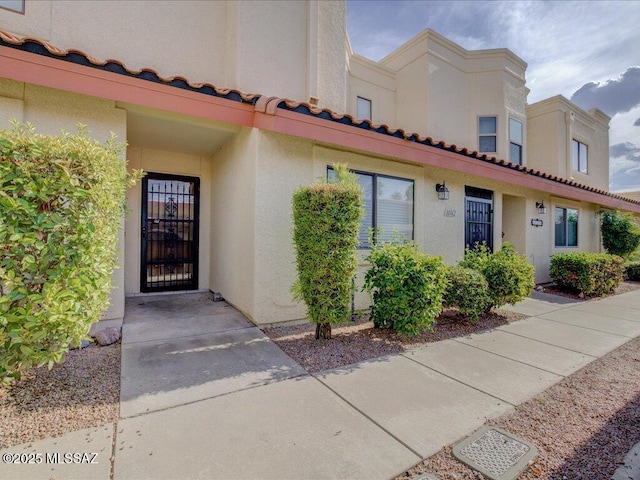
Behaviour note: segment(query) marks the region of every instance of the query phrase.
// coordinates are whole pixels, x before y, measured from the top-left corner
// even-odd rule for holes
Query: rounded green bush
[[[78,345],[88,334],[91,324],[99,320],[102,313],[108,306],[112,274],[116,264],[118,233],[125,209],[124,200],[127,186],[139,176],[139,172],[127,176],[123,144],[117,143],[114,136],[103,145],[85,136],[82,127],[77,135],[48,136],[36,134],[32,126],[15,124],[13,130],[0,131],[0,248],[3,253],[0,259],[0,381],[19,377],[22,371],[46,364],[51,368],[57,362],[62,361],[71,344]]]
[[[635,281],[640,281],[640,262],[633,262],[625,265],[625,274],[628,280]]]
[[[603,245],[607,253],[626,258],[636,250],[640,244],[640,227],[633,215],[627,212],[625,213],[615,210],[604,210],[597,213],[601,216],[601,230]]]
[[[488,290],[488,283],[483,274],[473,269],[458,266],[448,267],[448,285],[444,295],[444,306],[451,308],[456,307],[460,314],[469,317],[471,321],[475,323],[480,315],[485,312],[491,303]]]
[[[443,296],[447,283],[447,268],[442,259],[419,252],[414,243],[382,243],[374,246],[367,259],[372,265],[365,275],[365,283],[364,288],[373,293],[373,305],[371,309],[371,317],[376,328],[391,328],[402,334],[415,335],[432,328],[436,318],[442,311]]]
[[[587,296],[601,296],[612,292],[622,282],[624,273],[623,259],[616,255],[601,253],[573,252],[553,255],[551,259],[550,274],[554,282],[560,287],[572,291],[580,292]]]
[[[489,307],[497,308],[506,304],[514,304],[529,296],[535,287],[534,278],[535,268],[527,262],[524,256],[517,253],[513,245],[508,242],[504,242],[501,250],[492,254],[486,245],[481,245],[473,250],[467,249],[465,257],[459,265],[464,267],[471,268],[483,274],[488,282],[490,303]]]

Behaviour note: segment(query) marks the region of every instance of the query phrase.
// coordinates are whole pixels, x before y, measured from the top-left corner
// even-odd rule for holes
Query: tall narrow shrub
[[[71,344],[77,344],[88,335],[91,324],[99,320],[102,312],[108,307],[112,273],[116,264],[118,232],[124,211],[125,188],[139,175],[128,176],[123,153],[124,145],[117,143],[114,135],[104,145],[89,138],[81,127],[76,135],[51,136],[36,134],[33,126],[14,124],[14,129],[0,131],[0,282],[0,381],[19,377],[21,372],[32,367],[47,364],[50,368],[57,362],[62,361]]]
[[[293,196],[294,243],[296,252],[298,278],[292,289],[295,300],[306,302],[308,319],[316,325],[316,338],[331,339],[331,325],[347,321],[350,317],[350,310],[352,283],[357,271],[357,247],[360,218],[363,210],[362,193],[356,177],[343,163],[333,165],[336,176],[336,181],[317,183],[297,189]]]

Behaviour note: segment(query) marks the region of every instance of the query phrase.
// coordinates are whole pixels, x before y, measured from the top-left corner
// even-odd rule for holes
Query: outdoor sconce
[[[546,214],[547,210],[547,209],[545,206],[543,201],[539,202],[536,202],[536,206],[538,214]]]
[[[449,198],[449,190],[446,186],[444,180],[442,184],[436,184],[435,188],[438,193],[438,199],[441,200],[448,200]]]

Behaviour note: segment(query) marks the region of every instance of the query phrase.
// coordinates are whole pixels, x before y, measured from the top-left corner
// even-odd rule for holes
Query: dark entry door
[[[152,173],[148,173],[144,178],[142,184],[141,286],[142,292],[181,290],[198,289],[199,178]]]
[[[465,187],[465,209],[466,213],[465,220],[465,243],[467,248],[473,248],[476,244],[485,242],[488,247],[493,251],[493,192],[486,190],[473,187]]]

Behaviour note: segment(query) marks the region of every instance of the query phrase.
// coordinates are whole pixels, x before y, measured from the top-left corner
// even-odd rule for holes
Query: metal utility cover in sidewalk
[[[515,480],[527,467],[528,463],[536,457],[538,453],[536,448],[528,442],[516,437],[505,431],[496,427],[482,427],[457,445],[451,450],[455,458],[493,480]]]

